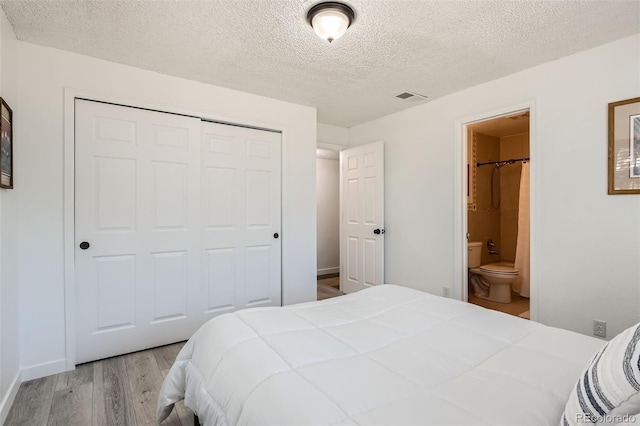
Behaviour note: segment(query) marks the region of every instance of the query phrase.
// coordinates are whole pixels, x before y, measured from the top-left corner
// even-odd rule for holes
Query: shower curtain
[[[522,165],[520,184],[518,220],[518,230],[515,261],[515,267],[519,272],[518,278],[514,282],[513,289],[522,296],[527,298],[530,296],[529,285],[530,271],[529,273],[530,261],[530,192],[529,167],[529,163],[525,161]]]

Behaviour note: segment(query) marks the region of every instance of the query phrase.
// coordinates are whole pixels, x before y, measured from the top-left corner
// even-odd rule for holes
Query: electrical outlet
[[[449,297],[449,288],[445,286],[444,288],[443,286],[443,290],[442,293],[443,297]]]
[[[606,323],[605,321],[593,320],[593,335],[596,336],[606,338]]]

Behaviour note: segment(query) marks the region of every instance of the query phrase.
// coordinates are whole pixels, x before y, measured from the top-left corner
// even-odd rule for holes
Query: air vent
[[[413,92],[404,92],[397,95],[395,96],[398,98],[403,100],[418,101],[426,100],[427,98],[426,96]]]

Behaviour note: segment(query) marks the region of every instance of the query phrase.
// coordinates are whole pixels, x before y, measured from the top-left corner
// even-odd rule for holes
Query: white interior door
[[[346,293],[354,292],[369,286],[382,284],[384,280],[384,144],[380,141],[340,151],[341,211],[341,267],[340,278],[342,291]]]
[[[256,305],[281,305],[281,239],[273,236],[280,231],[280,134],[219,124],[203,123],[196,118],[81,100],[77,100],[75,115],[76,159],[75,214],[77,319],[76,364],[187,339],[208,318],[223,312]]]
[[[245,307],[281,306],[281,135],[277,133],[215,123],[203,122],[202,135],[203,185],[202,191],[204,227],[203,234],[204,253],[202,273],[202,280],[206,289],[207,313],[213,315]]]
[[[76,151],[75,227],[76,247],[77,334],[76,364],[176,341],[188,336],[195,326],[192,320],[198,311],[198,273],[200,257],[199,153],[200,120],[193,118],[76,99],[75,119]]]

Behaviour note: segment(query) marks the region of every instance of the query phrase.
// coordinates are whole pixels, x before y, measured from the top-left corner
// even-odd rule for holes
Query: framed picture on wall
[[[0,188],[13,188],[13,140],[12,117],[12,111],[4,99],[0,98],[0,129],[1,133],[0,146],[1,150],[0,155]]]
[[[640,97],[609,103],[608,110],[608,194],[640,194]]]

